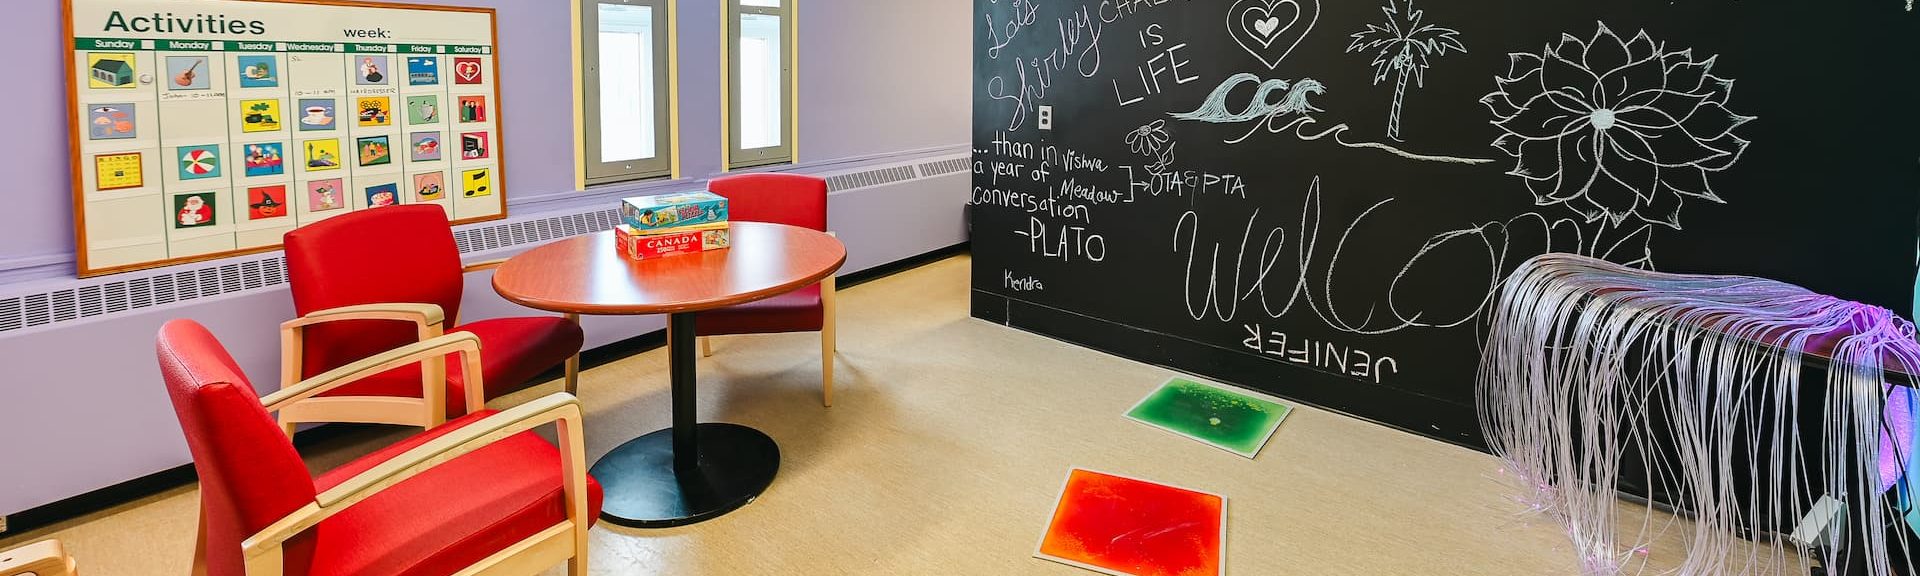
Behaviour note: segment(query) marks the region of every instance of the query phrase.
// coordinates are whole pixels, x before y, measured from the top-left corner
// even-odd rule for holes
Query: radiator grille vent
[[[923,177],[929,177],[966,171],[969,169],[970,162],[969,158],[955,158],[920,164],[918,168]]]
[[[897,166],[831,176],[826,178],[830,192],[835,192],[869,187],[911,180],[916,178],[913,166]]]

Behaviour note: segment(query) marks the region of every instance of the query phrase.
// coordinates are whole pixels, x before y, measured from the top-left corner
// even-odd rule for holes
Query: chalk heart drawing
[[[1276,68],[1304,39],[1314,26],[1320,14],[1319,0],[1239,0],[1230,7],[1227,26],[1229,32],[1236,42],[1270,69]]]

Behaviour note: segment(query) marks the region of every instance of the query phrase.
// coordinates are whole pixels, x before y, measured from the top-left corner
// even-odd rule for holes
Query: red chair
[[[835,350],[835,278],[830,275],[815,285],[770,298],[735,306],[700,312],[695,322],[704,356],[712,356],[710,336],[744,334],[820,331],[821,335],[823,405],[831,407]],[[725,177],[709,181],[709,191],[729,199],[730,220],[776,223],[827,231],[827,183],[820,178],[793,174],[762,173]]]
[[[477,336],[465,333],[450,334],[391,350],[290,386],[262,400],[220,343],[201,324],[177,319],[162,326],[156,348],[160,367],[200,479],[201,515],[193,573],[215,576],[312,575],[442,575],[467,572],[534,574],[566,560],[571,575],[586,575],[588,530],[603,501],[600,486],[585,472],[580,407],[571,395],[558,393],[503,411],[492,411],[470,398],[466,415],[313,478],[270,413],[317,394],[367,378],[403,363],[440,362],[457,353],[468,368],[479,364]],[[559,450],[530,430],[549,423],[558,424]]]
[[[556,364],[566,362],[566,392],[576,393],[579,351],[585,339],[575,317],[522,317],[458,323],[464,273],[497,266],[498,261],[463,267],[443,208],[432,205],[407,205],[355,212],[318,222],[287,233],[284,238],[288,274],[297,318],[282,325],[282,386],[391,349],[450,333],[472,333],[487,349],[480,379],[493,387],[478,391],[488,399],[525,387],[530,379]],[[279,416],[289,431],[298,422],[353,422],[432,426],[464,412],[465,374],[456,364],[408,365],[287,408]]]

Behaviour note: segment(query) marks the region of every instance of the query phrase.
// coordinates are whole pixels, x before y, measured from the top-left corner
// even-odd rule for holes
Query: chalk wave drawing
[[[1588,41],[1567,34],[1538,53],[1512,53],[1509,75],[1495,78],[1499,89],[1480,100],[1496,115],[1493,124],[1505,132],[1492,144],[1517,160],[1508,174],[1522,178],[1540,206],[1562,205],[1582,215],[1588,223],[1604,219],[1617,228],[1630,217],[1680,230],[1679,215],[1687,197],[1724,204],[1709,183],[1710,173],[1726,170],[1738,161],[1749,143],[1733,131],[1755,117],[1738,115],[1726,107],[1734,81],[1711,74],[1717,56],[1696,60],[1690,49],[1670,51],[1642,31],[1624,42],[1602,22]]]
[[[1350,35],[1353,40],[1347,49],[1348,53],[1373,51],[1373,82],[1377,86],[1390,75],[1395,76],[1395,86],[1387,126],[1387,137],[1395,141],[1403,141],[1400,135],[1404,96],[1411,78],[1416,88],[1424,87],[1424,76],[1432,58],[1445,55],[1450,51],[1467,53],[1458,31],[1423,23],[1424,10],[1413,9],[1412,0],[1403,3],[1391,0],[1381,9],[1387,20],[1380,24],[1368,24],[1364,30]]]
[[[1244,135],[1224,141],[1229,144],[1239,144],[1263,129],[1272,134],[1290,133],[1305,142],[1329,138],[1346,147],[1376,149],[1410,160],[1465,164],[1487,164],[1495,161],[1487,159],[1419,154],[1381,143],[1365,141],[1348,141],[1343,134],[1353,129],[1343,122],[1316,132],[1311,131],[1319,122],[1309,113],[1325,111],[1314,106],[1308,98],[1326,92],[1326,87],[1318,81],[1303,78],[1295,82],[1279,79],[1262,80],[1252,73],[1237,73],[1217,86],[1194,111],[1168,114],[1179,120],[1219,124],[1237,124],[1257,121]],[[1228,99],[1236,88],[1247,83],[1259,84],[1253,96],[1242,109],[1234,112]],[[1286,91],[1277,101],[1271,97],[1275,91]]]
[[[1178,143],[1173,141],[1165,120],[1156,120],[1130,131],[1126,137],[1125,142],[1133,153],[1146,157],[1153,161],[1144,168],[1149,173],[1161,173],[1171,166],[1174,158],[1174,148]]]
[[[1226,26],[1231,37],[1270,70],[1275,69],[1304,39],[1316,24],[1320,14],[1319,0],[1238,0],[1229,8]]]

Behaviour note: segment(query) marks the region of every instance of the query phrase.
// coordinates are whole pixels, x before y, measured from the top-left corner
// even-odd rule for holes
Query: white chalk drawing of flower
[[[1687,197],[1722,203],[1709,184],[1709,175],[1734,165],[1750,143],[1732,132],[1755,117],[1737,115],[1726,107],[1734,81],[1710,74],[1717,56],[1696,60],[1690,49],[1670,51],[1641,32],[1624,42],[1603,23],[1588,41],[1564,33],[1556,45],[1548,45],[1539,53],[1512,53],[1509,75],[1495,78],[1499,89],[1481,100],[1497,117],[1492,123],[1505,131],[1493,144],[1518,160],[1509,174],[1523,178],[1539,205],[1564,205],[1594,222],[1604,218],[1616,228],[1629,217],[1680,229],[1679,213]]]
[[[1126,141],[1133,153],[1148,156],[1155,156],[1171,140],[1164,120],[1158,120],[1141,126],[1127,134]]]
[[[1153,161],[1144,168],[1151,173],[1159,173],[1167,169],[1173,161],[1173,149],[1177,143],[1173,142],[1165,120],[1156,120],[1150,123],[1143,125],[1128,133],[1125,141],[1133,152],[1146,157]]]

